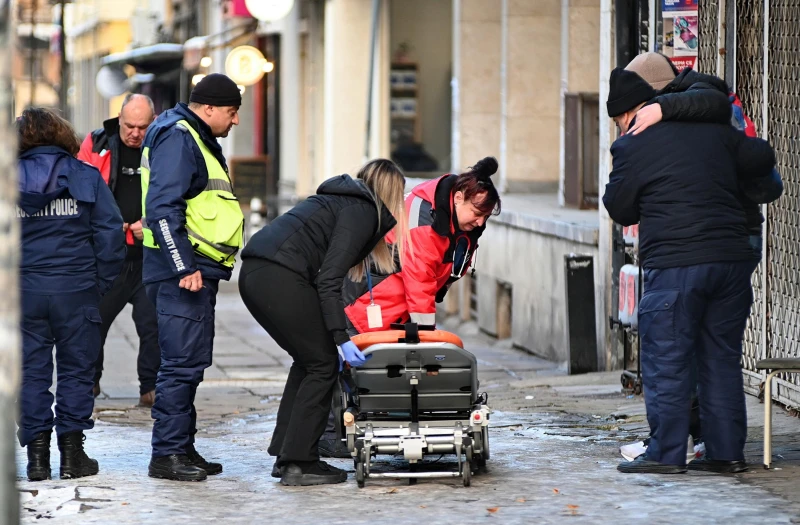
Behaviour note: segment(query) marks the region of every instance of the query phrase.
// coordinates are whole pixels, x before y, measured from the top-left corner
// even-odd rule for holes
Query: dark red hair
[[[486,215],[498,215],[501,210],[501,202],[499,194],[491,179],[491,175],[497,172],[498,166],[497,160],[493,157],[485,157],[465,172],[459,175],[453,188],[453,193],[460,191],[464,196],[465,201],[471,201],[473,206]]]

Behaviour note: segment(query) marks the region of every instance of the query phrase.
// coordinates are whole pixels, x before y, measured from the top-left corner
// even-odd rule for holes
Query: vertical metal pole
[[[375,59],[378,33],[379,15],[381,7],[381,0],[372,0],[372,7],[371,41],[370,50],[370,55],[368,84],[365,145],[364,156],[365,163],[370,157],[370,143],[372,123],[373,92],[375,71]]]
[[[565,134],[566,130],[565,111],[565,95],[568,91],[569,81],[569,20],[570,0],[561,0],[561,51],[560,55],[561,61],[560,97],[560,145],[559,160],[560,164],[559,175],[559,191],[558,193],[559,205],[565,206],[566,153]]]
[[[28,46],[29,72],[29,106],[35,105],[36,75],[36,51],[37,53],[35,42],[36,16],[38,4],[38,0],[31,0],[30,23],[30,41]]]
[[[764,309],[762,314],[761,349],[761,359],[767,358],[769,353],[768,345],[772,342],[768,332],[770,326],[768,318],[771,310],[770,305],[771,301],[768,275],[770,271],[770,262],[768,258],[768,247],[770,240],[768,214],[768,205],[762,205],[762,213],[765,218],[762,234],[762,273],[761,273]],[[764,12],[763,17],[764,37],[763,48],[762,109],[761,138],[768,139],[768,121],[769,69],[768,65],[769,59],[769,0],[764,0]]]
[[[737,81],[737,62],[738,58],[737,39],[737,4],[736,0],[729,0],[726,4],[725,21],[726,19],[726,34],[725,47],[726,49],[724,77],[735,93],[738,90]]]
[[[618,295],[617,281],[618,277],[620,252],[614,248],[618,230],[613,224],[604,206],[598,206],[599,226],[598,250],[599,254],[598,262],[604,296],[601,307],[603,311],[602,319],[607,319],[615,310],[614,296]],[[601,0],[600,29],[599,76],[598,80],[599,92],[599,100],[607,100],[609,87],[608,83],[609,75],[615,64],[615,19],[614,0]],[[600,369],[611,370],[625,368],[625,354],[620,332],[612,329],[604,322],[604,330],[599,342],[604,351],[601,355]],[[604,111],[598,111],[599,140],[598,187],[602,192],[608,180],[611,165],[610,146],[613,141],[610,121]]]
[[[452,173],[459,173],[461,168],[461,157],[460,150],[461,146],[460,135],[461,131],[460,124],[460,111],[461,107],[460,100],[461,47],[460,43],[461,37],[461,0],[453,0],[453,24],[452,57],[451,100],[451,164],[450,169]],[[461,285],[460,289],[464,295],[462,296],[467,296],[465,285]]]
[[[0,525],[19,524],[19,497],[15,482],[16,478],[15,449],[15,405],[20,377],[19,344],[17,269],[18,226],[14,211],[16,199],[16,136],[13,125],[11,77],[12,54],[14,50],[13,28],[11,22],[12,0],[0,0],[0,143],[5,145],[0,151],[0,241],[0,278],[4,291],[4,297],[0,304]]]
[[[717,52],[716,69],[716,76],[724,79],[725,69],[725,64],[727,56],[720,51],[726,47],[727,36],[726,38],[726,0],[719,0],[717,18],[718,25],[717,32],[717,39],[716,48]]]
[[[60,0],[60,16],[59,20],[60,28],[60,74],[59,101],[60,109],[63,117],[69,119],[68,95],[69,81],[69,72],[66,51],[65,16],[66,4],[66,0]]]
[[[508,108],[508,0],[502,0],[501,5],[501,49],[500,72],[500,142],[499,146],[500,152],[500,168],[498,188],[500,192],[506,192],[508,183],[507,176],[508,163],[507,160],[507,146],[508,136],[507,132],[508,118],[507,119]]]

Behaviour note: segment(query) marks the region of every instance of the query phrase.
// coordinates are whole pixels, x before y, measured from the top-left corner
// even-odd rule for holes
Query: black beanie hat
[[[236,83],[224,74],[214,73],[206,76],[194,87],[189,98],[190,102],[220,107],[229,106],[240,107],[242,100],[241,93]]]
[[[650,100],[656,96],[656,92],[644,79],[634,72],[618,67],[611,72],[609,93],[607,103],[607,109],[609,117],[614,118],[627,112],[639,105]]]

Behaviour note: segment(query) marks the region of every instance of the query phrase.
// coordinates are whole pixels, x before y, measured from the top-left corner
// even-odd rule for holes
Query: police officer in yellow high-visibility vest
[[[149,128],[143,143],[141,171],[144,216],[142,220],[144,237],[143,278],[147,293],[157,309],[161,360],[152,415],[154,421],[149,476],[182,481],[198,481],[222,472],[222,464],[207,461],[195,450],[196,416],[194,397],[205,370],[212,362],[216,295],[219,281],[230,279],[236,254],[242,246],[243,218],[217,137],[225,137],[238,120],[241,95],[237,85],[225,75],[211,74],[199,82],[191,93],[189,105],[181,103],[161,115]]]

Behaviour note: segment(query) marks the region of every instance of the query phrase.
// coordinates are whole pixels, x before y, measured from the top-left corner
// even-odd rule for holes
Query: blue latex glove
[[[340,358],[340,369],[342,365],[342,360],[348,362],[351,366],[356,367],[363,365],[372,355],[365,356],[352,341],[347,341],[340,346],[341,351]]]

